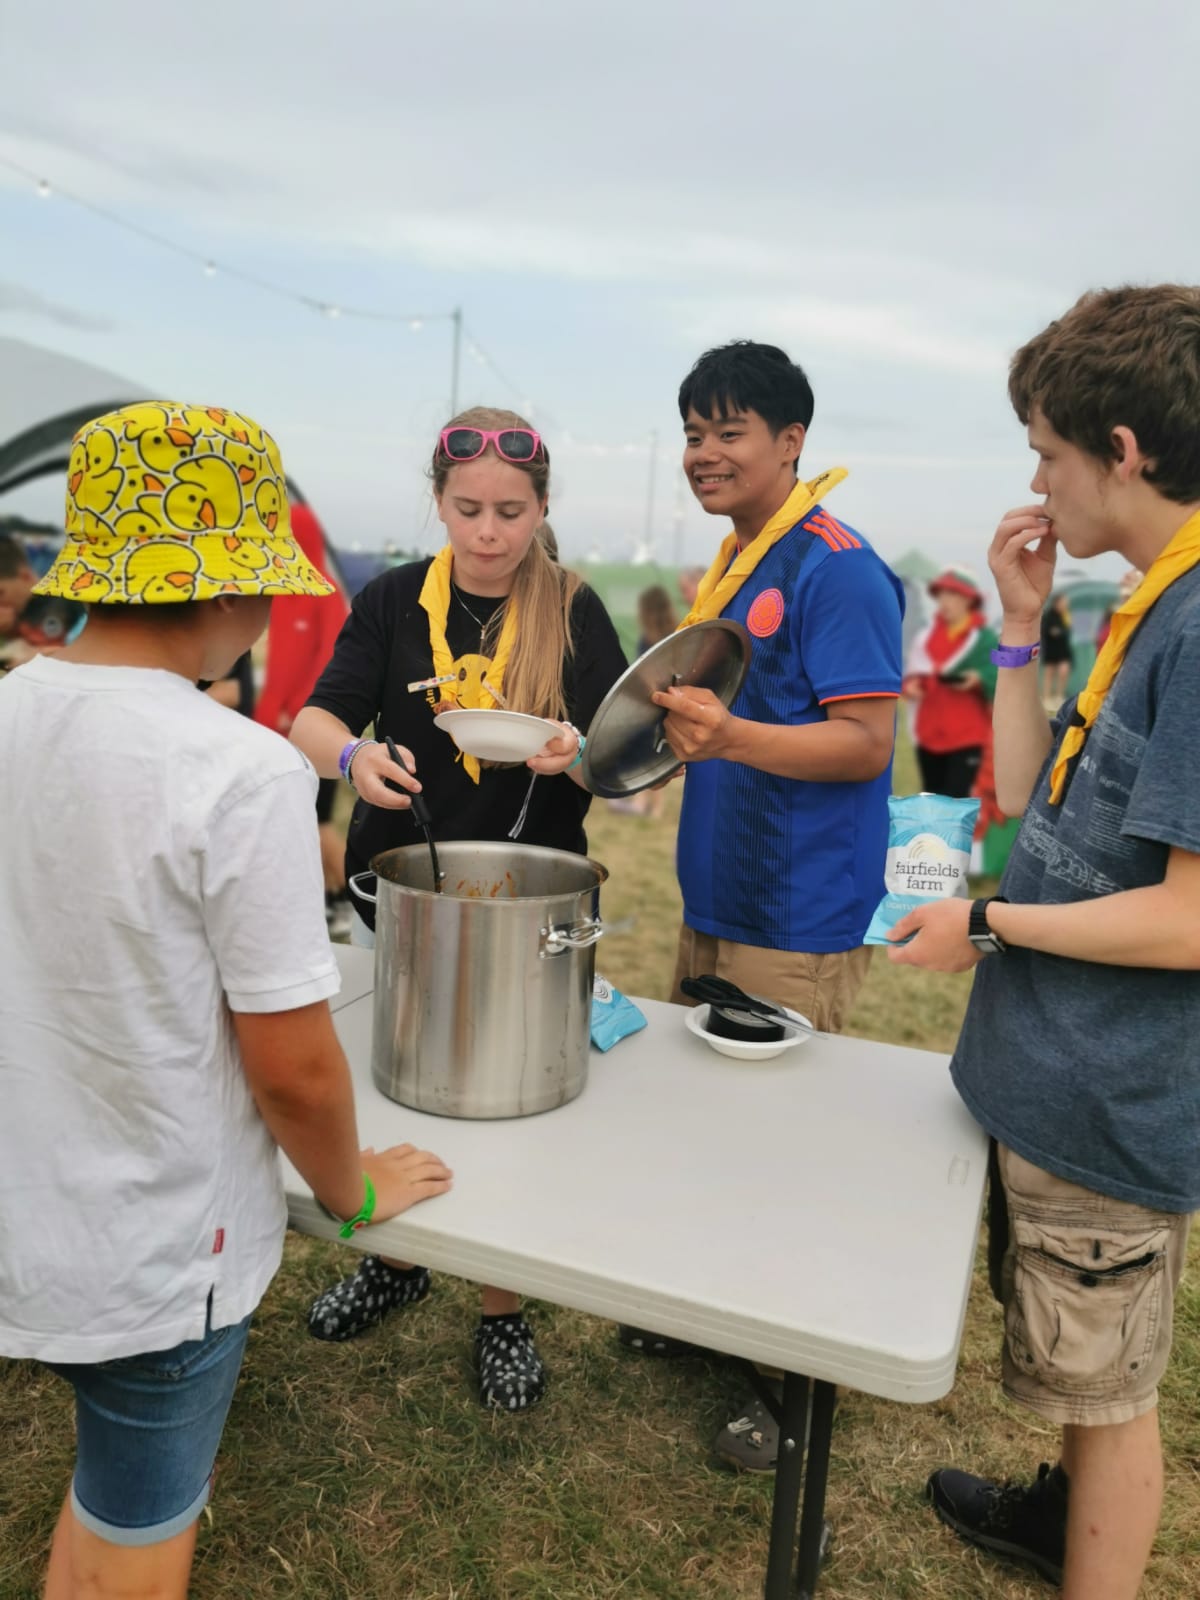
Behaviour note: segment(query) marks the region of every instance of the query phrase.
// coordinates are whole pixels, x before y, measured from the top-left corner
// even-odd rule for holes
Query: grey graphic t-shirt
[[[951,1069],[955,1084],[973,1115],[991,1135],[1046,1171],[1113,1197],[1176,1213],[1200,1209],[1200,971],[1121,967],[1083,962],[1014,948],[981,961]],[[1143,620],[1088,739],[1061,806],[1049,805],[1049,762],[1040,774],[999,891],[1014,903],[1063,905],[1162,882],[1171,846],[1200,854],[1200,567],[1174,582]],[[1054,724],[1056,747],[1074,704],[1070,701]]]

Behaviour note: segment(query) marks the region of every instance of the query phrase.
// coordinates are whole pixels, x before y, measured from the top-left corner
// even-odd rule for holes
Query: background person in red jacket
[[[915,640],[905,671],[902,693],[914,705],[913,734],[924,791],[963,799],[972,793],[984,751],[991,739],[991,706],[997,672],[989,657],[998,640],[984,620],[984,598],[973,575],[963,567],[948,568],[928,584],[936,609],[932,623]]]
[[[304,706],[329,658],[349,608],[345,595],[339,589],[324,597],[295,596],[281,598],[273,605],[268,634],[265,678],[254,714],[256,720],[287,738],[298,711]],[[338,781],[330,779],[319,781],[317,812],[326,897],[327,920],[333,935],[348,931],[351,913],[345,887],[344,842],[331,818]],[[310,506],[295,502],[291,507],[292,532],[310,562],[331,582],[323,531]]]

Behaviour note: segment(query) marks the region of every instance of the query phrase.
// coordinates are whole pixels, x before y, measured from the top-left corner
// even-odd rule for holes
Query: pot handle
[[[637,919],[629,917],[606,923],[598,917],[568,926],[541,929],[541,945],[538,956],[543,959],[572,950],[584,950],[594,945],[607,935],[631,931]]]
[[[372,904],[377,904],[377,896],[366,892],[359,887],[360,879],[376,877],[374,873],[368,870],[357,874],[350,875],[347,880],[347,884],[352,894],[359,899]]]

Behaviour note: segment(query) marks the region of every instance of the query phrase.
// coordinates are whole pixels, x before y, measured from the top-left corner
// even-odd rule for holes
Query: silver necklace
[[[480,632],[480,654],[483,653],[484,638],[489,621],[482,621],[466,603],[462,593],[451,579],[450,586],[453,594],[462,608],[477,626]]]

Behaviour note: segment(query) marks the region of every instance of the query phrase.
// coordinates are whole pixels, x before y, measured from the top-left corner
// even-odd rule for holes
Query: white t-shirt
[[[253,1102],[233,1033],[230,1011],[268,1013],[303,1007],[338,992],[339,978],[325,926],[312,768],[294,747],[163,670],[81,665],[43,655],[0,680],[0,1355],[86,1363],[168,1348],[203,1334],[210,1291],[214,1329],[237,1322],[256,1307],[280,1262],[286,1218],[276,1148]]]

